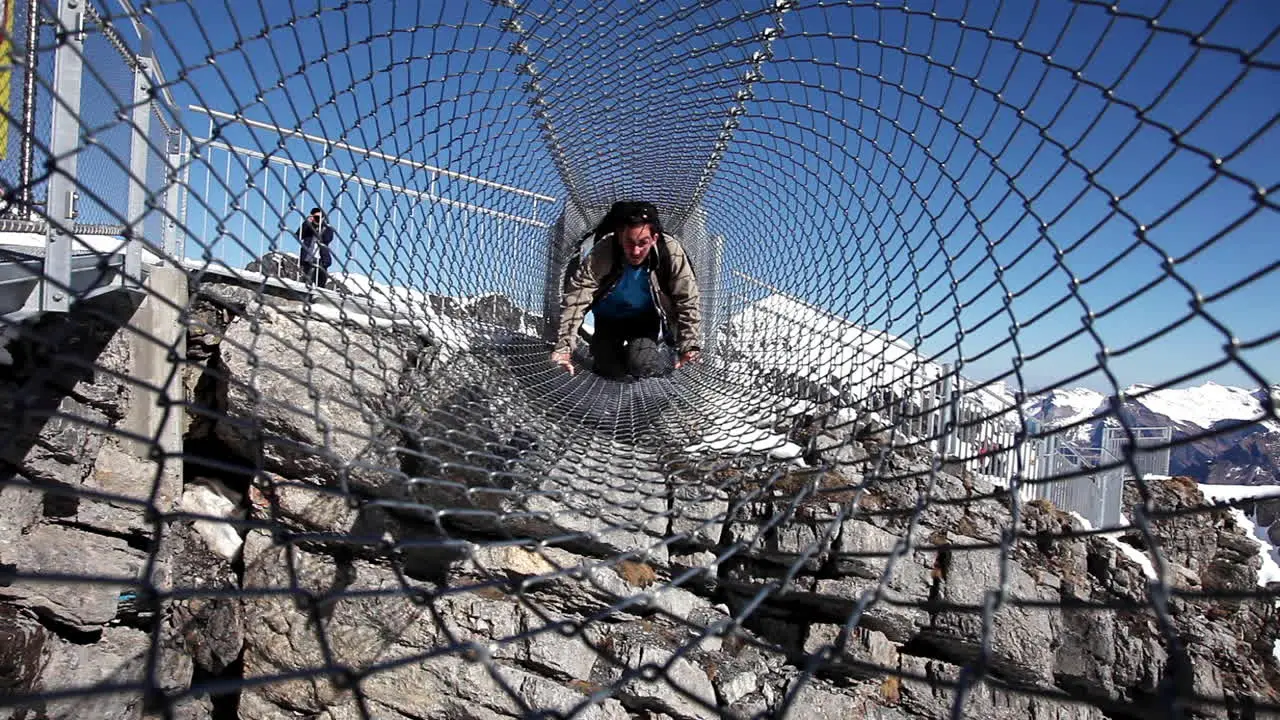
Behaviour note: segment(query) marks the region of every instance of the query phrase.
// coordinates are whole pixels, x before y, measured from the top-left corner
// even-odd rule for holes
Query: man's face
[[[642,264],[655,244],[657,239],[650,225],[644,224],[625,228],[620,231],[621,242],[625,258],[630,265],[635,266]]]
[[[317,212],[311,215],[312,222],[319,225],[323,218],[323,213]]]

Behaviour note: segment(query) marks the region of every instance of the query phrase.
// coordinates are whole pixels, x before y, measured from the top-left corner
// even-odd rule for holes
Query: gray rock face
[[[88,646],[59,641],[51,645],[42,674],[41,689],[48,691],[90,687],[99,683],[123,684],[142,680],[145,670],[145,661],[149,640],[145,633],[130,628],[110,627],[105,629],[99,641]],[[136,720],[141,716],[142,698],[135,692],[104,693],[51,701],[44,705],[49,717],[70,720],[74,718],[101,718],[105,720]]]
[[[875,691],[870,688],[859,688],[854,692],[841,691],[823,683],[812,680],[795,686],[795,697],[787,711],[787,717],[810,718],[817,720],[842,720],[846,718],[867,718],[877,720],[906,720],[909,716],[891,707],[884,707],[885,698],[875,696]]]
[[[652,454],[627,443],[579,454],[584,460],[569,460],[555,445],[555,427],[525,427],[529,419],[505,398],[521,393],[490,366],[465,353],[451,355],[448,362],[435,363],[435,351],[414,334],[355,326],[306,314],[301,304],[272,297],[258,301],[214,285],[202,287],[193,313],[201,318],[198,342],[191,345],[206,371],[186,383],[195,402],[207,403],[219,418],[212,428],[202,412],[192,416],[192,436],[215,436],[247,466],[255,465],[289,482],[311,483],[338,491],[345,481],[364,494],[409,503],[400,507],[401,514],[419,514],[427,525],[443,520],[465,531],[539,539],[556,537],[559,545],[602,556],[638,551],[665,562],[673,498]],[[724,514],[725,502],[712,496],[680,517],[693,535],[708,542],[719,542],[717,516]],[[305,527],[332,526],[333,517],[301,517],[297,511],[333,515],[334,505],[315,498],[285,515]],[[488,389],[474,385],[483,376]]]
[[[407,359],[416,351],[416,339],[309,320],[305,315],[285,315],[269,305],[258,305],[248,317],[231,323],[221,344],[221,363],[229,377],[226,388],[226,418],[217,424],[216,435],[244,458],[262,457],[264,468],[290,477],[312,477],[334,482],[342,475],[372,486],[383,486],[400,467],[391,449],[394,439],[386,401],[397,395]]]
[[[900,660],[898,646],[883,633],[857,626],[841,640],[841,626],[822,624],[812,624],[804,643],[804,651],[810,655],[826,651],[826,668],[830,671],[860,679],[880,676],[897,671]]]
[[[33,612],[5,604],[0,604],[0,687],[9,693],[25,693],[33,691],[38,684],[47,640],[47,633]]]
[[[168,510],[173,499],[172,478],[160,475],[143,452],[131,452],[117,431],[151,432],[134,421],[145,414],[143,392],[125,380],[161,351],[118,329],[129,324],[147,308],[124,294],[110,294],[78,306],[70,313],[44,315],[35,326],[26,329],[14,343],[14,364],[0,368],[0,452],[0,457],[26,479],[75,490],[84,489],[130,499],[146,500],[157,482],[161,483],[156,500],[161,511]],[[146,535],[152,530],[144,521],[142,506],[122,501],[49,493],[43,496],[42,514],[110,533]]]
[[[238,658],[244,643],[244,603],[240,598],[197,596],[170,601],[163,616],[162,636],[167,648],[194,661],[195,665],[215,676],[221,674]],[[191,521],[173,525],[167,535],[159,556],[168,570],[168,576],[160,587],[161,591],[173,589],[216,591],[237,590],[241,584],[228,560],[212,550]]]
[[[591,677],[596,683],[613,686],[616,697],[631,711],[647,710],[685,719],[715,717],[716,700],[715,691],[705,669],[696,665],[686,656],[675,654],[678,646],[672,637],[660,628],[649,629],[640,624],[630,624],[610,633],[608,646],[614,661],[603,659],[597,662]]]
[[[44,495],[36,489],[20,485],[15,483],[0,486],[0,547],[16,544],[22,535],[42,517],[42,510],[44,503]],[[15,477],[15,481],[24,483],[29,482],[27,478]]]
[[[153,486],[158,482],[155,464],[122,449],[119,441],[109,437],[101,446],[92,463],[92,468],[83,480],[83,487],[89,490],[135,501],[131,502],[105,500],[80,499],[74,521],[80,524],[113,533],[143,537],[153,534],[153,525],[146,517],[143,504],[149,499]],[[161,485],[161,507],[169,507],[178,498],[165,495],[173,489]]]
[[[35,480],[64,484],[74,487],[79,485],[86,474],[86,468],[79,459],[96,457],[104,441],[103,433],[93,432],[92,427],[107,427],[107,417],[101,412],[71,397],[63,397],[56,408],[56,414],[44,425],[36,442],[24,459],[24,474]],[[64,502],[69,504],[69,513],[74,509],[74,501],[69,499]]]
[[[55,573],[74,576],[86,574],[137,581],[146,557],[120,539],[98,536],[89,541],[84,532],[48,525],[41,525],[29,532],[21,542],[0,550],[0,561],[14,564],[21,573]],[[119,597],[127,588],[123,585],[93,584],[76,586],[76,591],[70,593],[63,584],[30,581],[18,581],[6,586],[0,584],[0,598],[20,607],[24,607],[78,630],[93,630],[113,619],[116,614]]]
[[[1124,642],[1139,646],[1126,658],[1121,658],[1127,676],[1142,678],[1154,669],[1177,665],[1186,668],[1184,678],[1193,684],[1196,693],[1211,697],[1266,698],[1272,703],[1280,698],[1280,687],[1267,679],[1276,637],[1276,603],[1263,600],[1214,600],[1192,597],[1174,599],[1170,609],[1185,644],[1187,658],[1169,658],[1163,646],[1143,647],[1142,639],[1156,635],[1156,628],[1149,623],[1130,623]],[[1207,504],[1191,478],[1175,477],[1168,480],[1148,483],[1154,511],[1176,513],[1148,521],[1156,545],[1169,563],[1190,569],[1200,579],[1202,591],[1253,591],[1257,586],[1258,570],[1261,564],[1256,543],[1246,536],[1227,512],[1175,514]],[[1137,487],[1125,487],[1126,504],[1138,502]]]
[[[723,492],[696,482],[680,483],[671,488],[671,519],[666,535],[671,538],[684,537],[685,543],[702,547],[713,547],[720,544],[725,520],[728,516],[729,505],[727,496]]]
[[[869,458],[869,454],[861,442],[856,439],[852,432],[852,425],[842,431],[829,429],[815,437],[813,442],[814,460],[839,467],[844,468],[856,466]]]
[[[974,660],[978,655],[983,637],[990,632],[991,668],[1005,677],[1030,685],[1047,685],[1053,682],[1053,658],[1052,645],[1058,631],[1050,615],[1035,609],[1012,607],[1001,608],[990,621],[990,631],[986,629],[982,611],[987,593],[1001,586],[1002,571],[997,551],[968,550],[963,552],[951,551],[949,560],[942,567],[937,598],[942,602],[968,607],[973,610],[939,612],[919,637],[931,644],[939,657],[949,658],[958,664]],[[1030,600],[1058,600],[1058,593],[1052,588],[1041,586],[1017,564],[1009,563],[1006,569],[1010,596]],[[960,545],[973,544],[971,539],[961,537],[953,539]]]
[[[0,579],[0,692],[8,694],[85,688],[102,681],[140,681],[141,655],[150,643],[146,633],[119,625],[122,604],[136,604],[135,589],[126,584],[138,581],[147,555],[140,550],[155,534],[143,511],[149,500],[160,513],[171,510],[177,474],[163,471],[126,434],[151,435],[147,398],[131,378],[146,382],[141,369],[163,351],[120,328],[133,322],[150,307],[121,292],[78,304],[68,313],[49,313],[20,331],[8,348],[13,363],[0,367],[0,492],[0,569],[27,575],[60,575],[113,579],[89,583]],[[135,692],[112,695],[85,695],[19,706],[4,717],[97,718],[138,718],[141,701]],[[179,660],[161,669],[161,681],[171,686],[181,672]]]
[[[342,562],[320,555],[273,546],[269,537],[255,530],[246,541],[246,588],[284,590],[295,576],[301,589],[315,594],[319,602],[315,616],[287,597],[264,596],[246,601],[245,669],[248,676],[311,670],[318,674],[312,679],[283,681],[244,693],[243,717],[274,717],[275,708],[293,708],[315,713],[332,712],[350,702],[350,696],[325,679],[314,619],[318,615],[336,661],[357,669],[392,661],[394,666],[370,676],[362,686],[369,698],[408,717],[518,717],[519,702],[566,711],[587,701],[585,679],[598,655],[581,638],[567,637],[546,629],[550,618],[532,613],[500,592],[490,595],[465,592],[441,596],[420,606],[397,592],[403,588],[388,568],[360,561]],[[615,699],[589,706],[584,717],[626,718]],[[499,561],[514,571],[542,570],[545,562],[516,554]],[[487,671],[477,649],[486,648],[491,662],[498,663],[502,685]],[[326,598],[336,591],[368,593],[367,598],[338,600]]]
[[[1095,707],[1049,698],[1035,697],[997,688],[986,682],[971,687],[962,707],[962,717],[989,720],[1104,720],[1108,717]],[[911,717],[939,718],[949,717],[958,699],[954,687],[960,676],[961,668],[943,661],[904,656],[902,669],[905,675],[928,677],[928,682],[911,679],[901,679],[887,699]]]
[[[542,709],[594,719],[775,716],[917,720],[949,716],[958,699],[954,685],[987,645],[986,675],[963,700],[964,717],[1102,720],[1102,711],[1060,696],[1147,704],[1172,673],[1201,695],[1273,701],[1275,608],[1268,602],[1172,596],[1169,611],[1184,654],[1171,651],[1149,603],[1144,571],[1107,537],[1063,538],[1079,527],[1045,502],[1021,506],[1019,536],[1003,559],[997,548],[1013,528],[1008,499],[978,478],[929,471],[926,458],[896,450],[886,428],[809,428],[807,456],[819,469],[686,457],[656,441],[615,437],[582,447],[582,427],[561,427],[566,418],[531,415],[511,372],[479,355],[456,351],[444,363],[417,333],[363,327],[310,314],[298,303],[228,286],[205,285],[188,311],[188,442],[244,469],[219,479],[237,487],[225,501],[192,471],[180,509],[218,516],[228,523],[167,518],[152,581],[160,591],[181,590],[150,618],[129,616],[115,587],[88,584],[71,593],[28,582],[0,588],[0,682],[21,692],[139,678],[151,635],[134,627],[158,623],[163,690],[181,691],[197,677],[251,678],[237,699],[240,718],[349,720],[363,715],[341,669],[357,670],[367,710],[384,718],[517,718]],[[137,576],[154,528],[137,507],[106,501],[63,502],[21,484],[0,485],[0,561],[23,570]],[[30,479],[138,499],[147,497],[155,477],[110,431],[128,387],[80,373],[41,428],[25,428],[18,467]],[[1253,591],[1258,567],[1256,551],[1225,514],[1195,513],[1151,522],[1178,588]],[[139,718],[137,696],[69,700],[43,709],[52,717]],[[1176,480],[1157,489],[1157,509],[1188,510],[1204,501]],[[179,718],[208,717],[214,703],[198,690],[173,712]],[[511,309],[493,301],[461,322],[511,321]],[[644,386],[610,395],[617,407],[648,408]],[[1069,603],[1134,603],[1135,610],[1054,608]],[[103,368],[127,368],[127,354],[97,361]],[[1221,708],[1196,706],[1195,717],[1228,717]],[[1001,587],[1001,605],[984,620]]]

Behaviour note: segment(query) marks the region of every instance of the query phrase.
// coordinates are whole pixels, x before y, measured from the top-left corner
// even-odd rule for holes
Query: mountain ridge
[[[1215,484],[1280,484],[1280,424],[1271,408],[1280,403],[1280,384],[1249,389],[1208,381],[1198,385],[1157,389],[1155,384],[1133,383],[1124,388],[1119,412],[1113,410],[1110,394],[1082,387],[1055,389],[1026,396],[1022,403],[1023,411],[1041,430],[1063,428],[1066,441],[1085,447],[1100,447],[1105,427],[1171,427],[1174,441],[1197,437],[1171,449],[1169,473]],[[901,338],[869,329],[784,294],[774,294],[747,304],[733,312],[721,332],[719,348],[726,360],[757,376],[783,375],[819,396],[839,397],[847,405],[883,398],[885,387],[919,405],[918,390],[946,374],[940,363]],[[996,381],[980,392],[973,389],[981,383],[966,382],[964,401],[969,411],[996,414],[1018,403],[1007,383]],[[1004,413],[1005,422],[1018,422],[1012,413]]]
[[[1267,410],[1267,394],[1274,398],[1280,385],[1250,390],[1209,381],[1196,386],[1151,391],[1152,385],[1137,384],[1126,387],[1118,414],[1110,410],[1110,395],[1082,388],[1059,389],[1038,395],[1024,404],[1028,414],[1046,429],[1065,428],[1069,441],[1093,447],[1100,446],[1105,427],[1167,427],[1171,427],[1174,441],[1186,440],[1170,450],[1170,475],[1185,475],[1208,484],[1280,484],[1280,422]]]

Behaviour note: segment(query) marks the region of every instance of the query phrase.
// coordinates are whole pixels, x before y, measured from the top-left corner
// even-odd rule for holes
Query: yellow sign
[[[13,55],[13,46],[14,6],[17,0],[0,0],[3,7],[3,28],[0,28],[0,111],[4,112],[0,120],[0,159],[7,159],[12,113],[12,82],[15,59]]]

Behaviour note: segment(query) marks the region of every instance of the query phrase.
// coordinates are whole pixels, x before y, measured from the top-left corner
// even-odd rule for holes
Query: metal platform
[[[0,313],[6,325],[19,323],[47,311],[41,302],[46,282],[44,248],[0,244]],[[70,279],[65,288],[55,288],[55,292],[66,292],[73,302],[84,301],[109,292],[140,289],[136,282],[128,280],[126,252],[104,254],[91,251],[72,255],[70,259]],[[145,264],[140,271],[145,274]]]

